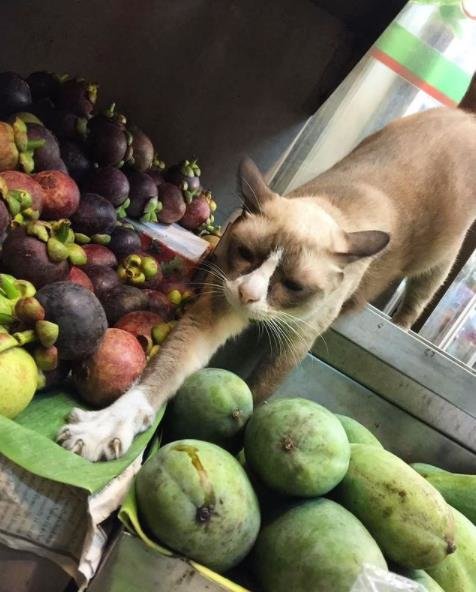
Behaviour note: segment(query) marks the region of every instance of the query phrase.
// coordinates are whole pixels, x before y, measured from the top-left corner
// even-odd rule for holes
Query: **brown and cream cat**
[[[459,109],[439,108],[398,120],[362,142],[350,155],[326,172],[285,197],[279,196],[268,187],[255,165],[249,159],[242,162],[239,173],[244,204],[242,215],[228,228],[215,253],[215,259],[202,294],[181,320],[156,358],[149,365],[139,383],[108,408],[94,412],[74,410],[58,437],[63,446],[91,460],[117,458],[128,449],[135,435],[150,426],[159,407],[172,397],[187,376],[206,365],[215,351],[231,337],[241,333],[253,320],[272,327],[282,335],[280,353],[266,355],[251,376],[250,386],[257,404],[269,397],[285,375],[306,353],[315,339],[327,329],[342,311],[355,309],[378,296],[396,280],[406,277],[408,281],[403,301],[393,320],[404,328],[410,328],[447,276],[468,230],[476,216],[476,117],[471,111],[476,108],[475,80]]]

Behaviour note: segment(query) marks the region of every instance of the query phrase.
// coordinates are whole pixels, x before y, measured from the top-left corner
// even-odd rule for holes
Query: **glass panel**
[[[458,275],[455,280],[421,330],[421,335],[445,351],[472,367],[476,367],[476,250]]]

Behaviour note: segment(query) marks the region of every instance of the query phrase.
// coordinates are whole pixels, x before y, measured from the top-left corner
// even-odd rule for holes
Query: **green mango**
[[[429,465],[419,464],[413,464],[413,468],[438,490],[449,504],[466,516],[474,524],[476,524],[476,475],[456,474]]]
[[[344,476],[347,470],[350,456],[350,446],[344,429],[338,419],[326,409],[310,400],[299,398],[280,398],[272,401],[257,408],[246,425],[244,447],[247,464],[267,486],[281,494],[302,497],[313,497],[323,495],[335,487]]]
[[[441,586],[423,570],[405,570],[401,571],[402,575],[422,585],[427,592],[445,592]]]
[[[428,475],[445,473],[450,474],[448,471],[432,465],[424,463],[412,463],[410,466],[420,474],[424,477],[427,478]]]
[[[253,560],[257,577],[265,592],[349,592],[364,564],[372,565],[387,570],[386,562],[377,544],[359,520],[339,504],[324,498],[303,502],[284,513],[262,529],[256,543]]]
[[[348,439],[351,444],[354,443],[367,444],[377,446],[383,449],[383,447],[379,440],[375,437],[373,433],[360,423],[354,419],[350,417],[338,414],[335,414],[341,423],[347,435]]]
[[[373,446],[362,444],[352,444],[349,470],[336,491],[336,499],[360,519],[377,541],[387,558],[404,567],[419,569],[425,569],[442,561],[455,550],[454,539],[454,520],[450,509],[441,495],[421,476],[402,460],[386,450]]]
[[[211,443],[188,439],[169,443],[148,459],[137,475],[136,482],[137,500],[141,518],[148,529],[158,540],[172,549],[221,573],[235,566],[247,555],[254,543],[260,527],[260,513],[257,499],[246,473],[238,461],[226,451]]]
[[[453,508],[452,511],[454,515],[456,530],[455,539],[457,548],[455,553],[446,558],[444,561],[434,567],[427,570],[430,576],[447,592],[474,592],[476,589],[476,526],[465,517],[464,515]]]
[[[243,431],[244,426],[253,412],[253,398],[250,390],[246,383],[238,376],[227,370],[211,368],[205,368],[191,375],[183,384],[171,402],[167,416],[167,427],[173,439],[190,438],[209,441],[229,450],[237,451],[241,446]]]

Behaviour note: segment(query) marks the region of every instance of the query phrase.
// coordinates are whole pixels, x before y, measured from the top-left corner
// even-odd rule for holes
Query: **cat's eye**
[[[303,290],[303,286],[299,283],[295,281],[288,279],[284,279],[282,282],[285,288],[293,292],[299,292]]]
[[[249,262],[253,261],[254,257],[253,253],[250,249],[243,245],[240,245],[237,250],[239,256],[244,260],[248,262]]]

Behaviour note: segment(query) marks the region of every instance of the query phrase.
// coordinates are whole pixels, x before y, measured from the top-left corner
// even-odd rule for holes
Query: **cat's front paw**
[[[136,387],[126,393],[110,406],[99,411],[85,411],[78,409],[73,409],[68,419],[68,423],[62,427],[57,436],[57,442],[67,449],[91,461],[117,459],[127,452],[135,436],[149,428],[155,418],[155,412],[140,387]]]

